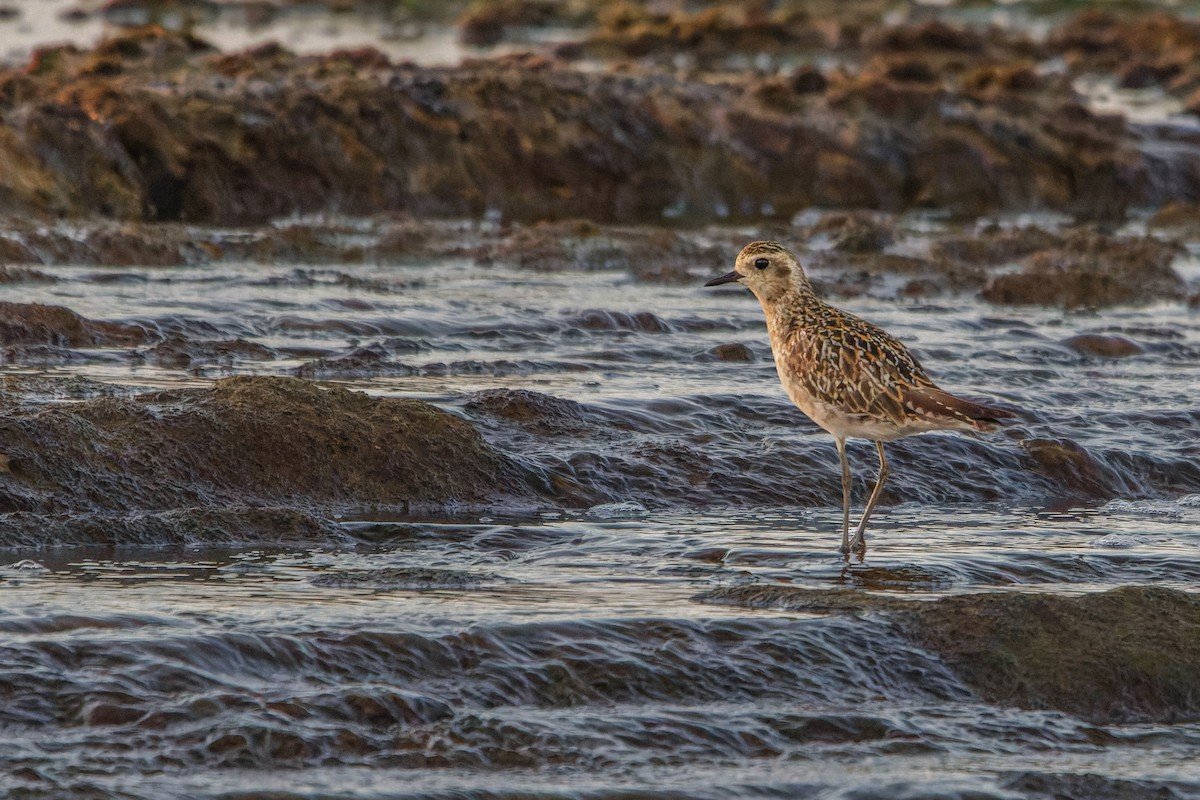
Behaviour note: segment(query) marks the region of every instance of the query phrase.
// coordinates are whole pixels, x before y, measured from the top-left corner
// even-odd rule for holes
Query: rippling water
[[[845,798],[1187,797],[1200,791],[1198,724],[1095,725],[1058,712],[1023,711],[984,704],[934,656],[915,647],[884,614],[832,615],[734,607],[704,599],[706,591],[751,582],[836,587],[922,599],[1001,588],[1073,594],[1140,582],[1192,589],[1200,576],[1200,495],[1194,494],[1200,318],[1181,304],[1073,315],[1050,309],[997,309],[968,296],[899,302],[892,286],[842,303],[909,342],[944,386],[1026,410],[1013,432],[978,440],[934,434],[896,444],[897,487],[875,519],[866,560],[847,563],[836,552],[840,518],[832,442],[790,407],[777,384],[758,305],[747,293],[699,288],[726,264],[697,264],[695,284],[641,283],[622,270],[541,272],[451,259],[406,264],[305,267],[253,264],[151,269],[45,268],[59,283],[0,285],[0,300],[62,304],[88,317],[138,324],[195,343],[242,339],[262,347],[249,357],[196,348],[183,362],[153,349],[20,353],[4,370],[89,378],[130,387],[196,385],[232,373],[302,374],[374,393],[421,397],[467,417],[503,449],[599,483],[611,504],[495,518],[340,520],[357,545],[298,551],[112,550],[6,551],[0,576],[0,787],[19,796],[134,797],[802,797]],[[1112,503],[1086,508],[1036,482],[1013,488],[1022,437],[1070,437],[1101,459],[1122,491]],[[532,428],[487,413],[480,389],[524,388],[581,404]],[[1062,342],[1078,332],[1118,333],[1142,344],[1145,354],[1118,360],[1080,356]],[[709,503],[714,488],[687,478],[689,464],[708,474],[718,464],[731,490]],[[868,446],[853,449],[859,484],[874,468]],[[743,344],[751,361],[719,360],[714,347]]]
[[[1193,790],[1200,786],[1200,725],[1096,726],[1056,712],[1027,712],[982,705],[935,658],[915,648],[882,617],[827,616],[725,607],[696,601],[704,590],[753,580],[926,595],[1015,585],[1032,590],[1080,591],[1152,579],[1193,586],[1200,569],[1199,507],[1177,504],[1158,515],[1123,507],[1077,515],[905,506],[884,515],[868,562],[848,565],[830,551],[837,516],[832,510],[689,514],[581,515],[538,520],[346,523],[371,546],[322,552],[73,552],[40,556],[44,569],[10,567],[2,572],[3,721],[9,740],[0,758],[6,786],[45,787],[101,796],[297,796],[430,797],[621,796],[650,787],[668,797],[1017,797],[1019,783],[1079,773]]]

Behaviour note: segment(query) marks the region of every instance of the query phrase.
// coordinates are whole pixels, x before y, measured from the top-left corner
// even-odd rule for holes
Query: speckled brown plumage
[[[843,468],[843,551],[865,547],[864,529],[888,470],[882,443],[925,431],[952,429],[986,430],[1012,413],[959,398],[939,388],[903,344],[878,327],[850,313],[839,310],[817,297],[797,258],[779,243],[762,241],[749,243],[738,256],[733,271],[705,285],[739,282],[751,289],[763,305],[779,378],[792,401],[815,422],[834,436]],[[852,544],[848,537],[849,497],[849,469],[843,444],[849,436],[875,441],[880,459],[880,478],[869,499]]]

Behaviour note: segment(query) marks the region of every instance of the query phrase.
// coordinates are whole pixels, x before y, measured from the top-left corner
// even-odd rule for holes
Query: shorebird
[[[762,303],[778,375],[788,396],[797,407],[834,438],[841,465],[843,498],[842,552],[865,551],[865,529],[889,473],[883,443],[915,434],[939,430],[991,430],[999,420],[1015,416],[1011,412],[959,398],[939,388],[903,344],[875,325],[818,299],[797,257],[777,241],[758,241],[747,244],[737,257],[733,271],[705,283],[706,287],[736,282],[749,288]],[[879,475],[852,540],[849,535],[851,475],[845,447],[847,437],[873,440],[879,456]]]

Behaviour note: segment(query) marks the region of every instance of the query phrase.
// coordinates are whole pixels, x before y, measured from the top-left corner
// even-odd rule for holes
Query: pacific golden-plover
[[[841,463],[843,496],[843,553],[865,549],[865,529],[889,473],[883,443],[915,434],[938,430],[991,430],[997,421],[1014,416],[1011,412],[959,398],[938,388],[906,347],[879,327],[818,299],[796,256],[776,241],[758,241],[747,244],[736,258],[734,270],[705,284],[710,287],[737,281],[751,290],[763,305],[778,376],[793,403],[823,429],[833,435]],[[851,475],[844,442],[851,437],[874,441],[880,462],[879,476],[852,540],[849,535]]]

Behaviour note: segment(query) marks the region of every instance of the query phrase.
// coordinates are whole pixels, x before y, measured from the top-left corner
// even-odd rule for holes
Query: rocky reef
[[[1079,49],[1069,29],[1041,44],[1014,32],[980,34],[938,22],[874,27],[846,44],[854,69],[798,73],[791,78],[694,70],[680,76],[643,59],[600,70],[578,68],[561,54],[534,53],[433,68],[392,62],[379,51],[367,49],[301,57],[275,45],[225,54],[199,38],[154,27],[132,29],[87,51],[72,46],[40,49],[26,67],[0,72],[0,139],[6,152],[5,206],[10,213],[232,224],[263,222],[295,214],[404,212],[420,217],[473,217],[492,212],[517,221],[580,216],[601,222],[786,218],[806,207],[935,208],[959,216],[1038,207],[1089,220],[1121,220],[1130,209],[1200,196],[1200,162],[1189,149],[1153,148],[1124,118],[1093,111],[1071,86],[1071,74],[1047,75],[1031,66]],[[725,12],[689,33],[685,19],[663,22],[674,34],[646,43],[651,21],[612,23],[638,46],[603,45],[588,39],[571,57],[604,48],[675,51],[675,39],[716,38],[716,50],[756,49],[764,36],[811,44],[810,36]]]

